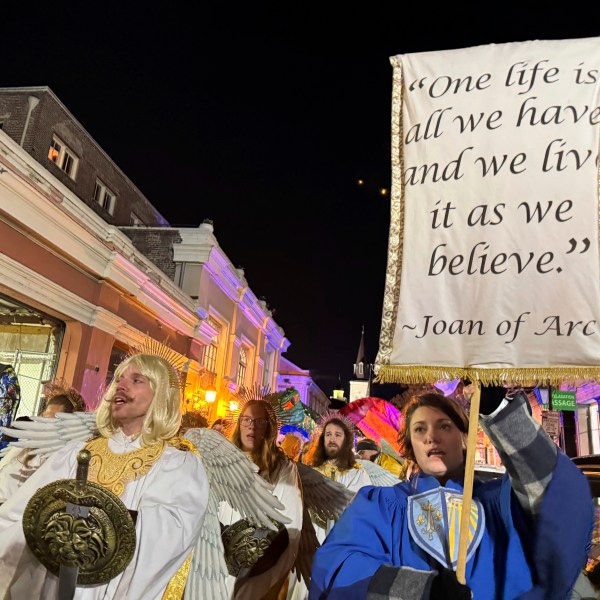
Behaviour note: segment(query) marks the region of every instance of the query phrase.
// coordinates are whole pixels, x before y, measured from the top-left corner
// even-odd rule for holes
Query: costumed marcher
[[[226,558],[229,566],[234,558],[237,566],[230,570],[228,585],[230,597],[239,600],[269,600],[285,597],[288,586],[289,574],[296,558],[302,525],[302,495],[297,467],[276,444],[279,427],[273,407],[266,396],[262,399],[255,398],[245,401],[230,439],[233,444],[245,452],[250,459],[258,466],[260,475],[274,486],[273,494],[285,508],[280,512],[290,520],[281,530],[256,564],[246,567],[240,554],[240,548],[247,547],[251,550],[256,544],[245,543],[231,534],[240,527],[241,515],[226,502],[221,503],[219,509],[219,520],[225,528],[223,534]],[[231,556],[235,545],[236,556]],[[231,575],[232,570],[237,571],[237,575]]]
[[[312,443],[311,440],[307,440],[309,441],[304,442],[299,456],[298,462],[305,463],[306,461],[306,457],[307,455],[310,451]]]
[[[211,428],[219,433],[224,434],[225,427],[226,423],[223,419],[216,419],[211,426]]]
[[[297,462],[299,458],[301,450],[302,443],[298,436],[292,433],[288,433],[283,438],[280,445],[283,451],[290,460]]]
[[[314,433],[315,438],[304,459],[307,464],[326,477],[337,482],[354,494],[364,486],[370,486],[373,482],[364,468],[355,461],[353,446],[353,422],[337,412],[331,412],[322,416],[318,423]],[[309,513],[317,543],[316,546],[322,544],[335,523],[334,519],[322,517],[309,509]],[[287,600],[305,600],[308,596],[308,588],[305,581],[300,579],[295,572],[291,581],[290,594]]]
[[[0,364],[0,426],[10,426],[12,419],[16,416],[21,397],[20,392],[20,387],[17,375],[14,369],[11,365],[4,364]],[[0,440],[0,449],[6,447],[7,443],[5,440]]]
[[[204,428],[208,427],[208,421],[205,416],[200,413],[192,411],[188,411],[183,414],[179,434],[180,436],[184,436],[187,431],[192,428]]]
[[[465,449],[468,420],[461,407],[453,400],[431,393],[415,396],[403,410],[404,422],[399,438],[404,455],[416,461],[420,471],[405,482],[386,488],[366,487],[358,493],[315,556],[310,591],[311,600],[331,599],[398,598],[405,600],[475,599],[566,598],[586,560],[586,548],[591,537],[592,507],[589,485],[581,472],[556,446],[529,414],[526,395],[520,392],[508,397],[505,388],[483,387],[481,394],[481,422],[500,454],[507,471],[506,476],[486,482],[475,482],[473,490],[471,537],[467,554],[466,585],[458,583],[454,570],[457,557],[457,532],[443,529],[446,523],[457,523],[462,503]]]
[[[100,484],[118,496],[127,509],[135,512],[136,541],[132,560],[124,570],[107,583],[92,585],[78,584],[75,590],[75,599],[161,599],[165,593],[183,593],[185,578],[183,571],[199,536],[208,499],[208,482],[202,462],[196,454],[176,436],[181,422],[179,377],[170,363],[162,357],[146,354],[134,354],[120,364],[96,414],[97,428],[100,435],[88,442],[74,441],[55,452],[19,489],[0,509],[0,597],[15,600],[57,597],[58,579],[37,561],[25,542],[22,520],[25,507],[38,488],[58,480],[73,479],[76,473],[78,452],[85,447],[91,454],[88,480]]]
[[[368,460],[377,464],[399,478],[404,478],[403,475],[405,471],[403,464],[388,454],[382,451],[382,448],[374,440],[367,438],[363,438],[357,442],[356,451],[360,458],[364,460]]]
[[[41,453],[35,454],[29,449],[10,447],[0,462],[0,504],[5,502],[43,463],[48,455]],[[59,383],[47,384],[44,407],[39,416],[47,418],[54,418],[57,413],[69,413],[85,411],[85,403],[83,398],[75,389],[66,387]]]
[[[370,477],[364,468],[355,461],[353,447],[353,423],[338,413],[325,414],[318,424],[317,431],[321,431],[307,461],[314,468],[326,476],[340,483],[350,491],[356,492],[364,486],[373,484]],[[332,521],[326,523],[315,523],[315,530],[320,543],[322,543],[333,525]]]

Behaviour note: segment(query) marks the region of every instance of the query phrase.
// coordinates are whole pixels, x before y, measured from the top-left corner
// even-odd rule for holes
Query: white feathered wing
[[[396,460],[400,463],[403,463],[405,459],[398,454],[398,453],[386,439],[382,437],[380,440],[381,450],[384,453],[390,456]]]
[[[228,599],[226,583],[228,572],[225,562],[218,513],[219,501],[226,501],[236,510],[251,521],[262,527],[276,529],[270,519],[285,523],[290,520],[277,510],[284,508],[272,493],[272,486],[258,475],[258,468],[236,447],[220,434],[210,429],[191,429],[183,436],[193,443],[199,451],[209,480],[209,497],[203,527],[194,553],[185,595],[187,599]],[[9,427],[0,427],[1,432],[18,439],[9,443],[9,447],[28,448],[32,454],[50,454],[63,447],[68,442],[76,440],[85,441],[97,434],[96,413],[57,413],[54,418],[32,417],[32,421],[16,421]]]
[[[356,462],[362,466],[369,476],[373,485],[383,487],[393,486],[401,482],[398,477],[382,467],[368,460],[356,459]]]
[[[44,417],[34,416],[31,421],[14,421],[11,427],[0,427],[1,432],[17,439],[10,442],[8,447],[29,448],[32,455],[43,454],[48,455],[65,446],[68,442],[76,440],[85,441],[97,434],[96,421],[96,412],[84,412],[64,413],[60,412],[53,417]]]
[[[200,536],[193,555],[192,563],[185,590],[185,600],[199,600],[203,599],[228,600],[227,584],[228,572],[224,557],[224,552],[218,515],[219,502],[225,501],[246,518],[257,525],[275,530],[271,518],[283,523],[291,521],[278,511],[285,508],[272,493],[273,486],[258,475],[258,467],[247,458],[244,453],[220,434],[210,429],[189,429],[183,437],[192,442],[199,451],[209,480],[209,499]]]

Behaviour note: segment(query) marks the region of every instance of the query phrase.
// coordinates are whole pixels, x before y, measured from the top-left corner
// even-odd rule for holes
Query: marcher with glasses
[[[230,574],[228,584],[230,597],[239,600],[249,600],[285,598],[289,574],[296,557],[302,524],[302,497],[297,467],[277,445],[278,424],[271,404],[265,400],[253,399],[246,402],[241,411],[231,437],[232,443],[245,452],[249,458],[258,466],[260,475],[274,486],[273,493],[285,507],[282,512],[290,521],[265,552],[263,558],[251,569],[241,569],[236,577]],[[242,516],[226,503],[221,503],[219,510],[219,520],[224,527],[233,526],[229,531],[243,531],[238,525]],[[235,539],[235,544],[225,543],[229,532],[224,529],[224,541],[226,555],[234,549],[238,552],[244,545],[241,532]],[[228,567],[232,561],[230,556]]]

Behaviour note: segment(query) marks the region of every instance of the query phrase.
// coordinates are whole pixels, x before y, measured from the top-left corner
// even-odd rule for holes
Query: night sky
[[[364,323],[368,358],[373,361],[377,352],[386,262],[390,196],[381,196],[378,189],[390,187],[391,55],[535,39],[565,39],[600,35],[600,6],[593,3],[563,3],[559,7],[525,8],[526,3],[492,3],[434,9],[431,3],[396,2],[357,3],[305,2],[261,3],[193,3],[181,11],[174,2],[155,8],[152,3],[54,3],[39,11],[39,4],[2,9],[0,87],[48,85],[130,179],[173,225],[196,226],[206,218],[213,219],[217,240],[234,265],[243,267],[251,289],[259,297],[264,296],[291,343],[287,358],[309,370],[328,395],[340,376],[345,383],[350,377]]]

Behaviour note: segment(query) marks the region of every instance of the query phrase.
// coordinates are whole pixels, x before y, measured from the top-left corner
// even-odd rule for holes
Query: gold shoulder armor
[[[200,457],[200,453],[194,444],[189,440],[178,437],[173,437],[168,440],[167,443],[169,446],[174,447],[181,451],[185,452],[190,451]]]

